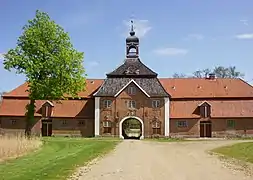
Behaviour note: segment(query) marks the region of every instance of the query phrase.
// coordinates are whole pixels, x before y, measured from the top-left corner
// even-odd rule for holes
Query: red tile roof
[[[84,107],[88,105],[88,100],[63,100],[59,102],[53,102],[54,105],[53,110],[52,117],[92,117],[93,115],[88,108]],[[8,99],[4,99],[1,104],[0,109],[0,116],[24,116],[26,112],[25,106],[29,103],[29,100]],[[36,102],[36,111],[35,116],[41,116],[41,115],[38,111],[46,101],[38,100]],[[92,103],[91,106],[93,105]]]
[[[223,101],[219,100],[213,100],[209,101],[205,101],[208,102],[211,106],[211,117],[216,118],[224,117],[231,118],[240,118],[253,117],[253,100],[227,100]],[[194,112],[203,101],[171,101],[170,104],[170,118],[200,118],[200,117],[197,113],[195,114]]]
[[[97,90],[104,80],[102,79],[87,79],[86,82],[86,86],[85,91],[79,93],[79,96],[84,98],[88,98]],[[13,90],[9,92],[4,94],[3,97],[28,97],[28,92],[26,91],[28,88],[28,84],[26,83],[24,83]]]
[[[224,79],[218,78],[214,80],[211,80],[203,78],[160,78],[159,80],[166,90],[171,96],[173,98],[213,98],[218,97],[222,98],[241,97],[253,97],[253,87],[248,84],[240,79],[232,79],[226,78]],[[103,79],[87,79],[86,91],[80,92],[79,95],[84,98],[88,98],[92,96],[92,95],[99,87],[103,83]],[[4,95],[4,97],[28,97],[28,93],[26,92],[27,88],[27,83],[25,83],[15,89]]]
[[[199,118],[199,116],[193,113],[197,107],[202,101],[196,100],[199,98],[206,98],[207,102],[211,104],[212,108],[212,117],[253,117],[253,113],[251,109],[253,109],[253,87],[240,79],[217,79],[213,80],[196,78],[161,78],[160,81],[166,90],[174,99],[171,100],[170,113],[171,118]],[[4,94],[2,103],[0,107],[0,116],[23,116],[25,113],[25,106],[29,101],[25,99],[21,100],[20,97],[28,97],[28,93],[26,92],[27,84],[25,83],[5,95]],[[66,101],[62,101],[62,104],[55,104],[53,115],[55,117],[74,117],[78,116],[83,117],[93,114],[89,112],[90,108],[83,108],[89,104],[84,100],[68,100]],[[99,87],[103,83],[103,79],[88,79],[87,82],[86,91],[79,93],[80,96],[84,98],[89,98]],[[36,101],[36,107],[40,108],[44,101]],[[231,98],[244,98],[244,96],[252,100],[236,100]],[[182,101],[176,101],[176,98],[189,98],[188,100]],[[226,98],[229,100],[219,100],[215,98]],[[35,115],[40,116],[37,112]],[[92,105],[92,106],[94,110],[94,105]]]
[[[253,87],[248,84],[244,81],[240,79],[218,78],[214,80],[212,80],[204,78],[160,78],[161,83],[169,94],[170,94],[172,98],[211,98],[218,97],[223,98],[228,97],[226,98],[237,97],[253,97]]]

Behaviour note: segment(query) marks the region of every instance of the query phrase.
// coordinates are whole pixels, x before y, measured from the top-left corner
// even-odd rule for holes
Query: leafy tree
[[[79,52],[73,48],[68,33],[64,32],[64,29],[50,19],[49,14],[37,10],[34,19],[28,21],[27,25],[24,26],[22,35],[17,39],[17,45],[14,49],[10,49],[4,56],[4,68],[10,71],[13,69],[19,74],[24,74],[28,83],[28,89],[30,102],[27,106],[26,121],[26,127],[25,132],[28,137],[30,137],[32,127],[34,123],[35,101],[38,100],[58,100],[70,97],[77,97],[78,92],[84,90],[85,84],[85,71],[82,64],[83,62],[83,52]]]
[[[221,66],[217,66],[212,70],[208,68],[201,70],[194,71],[192,76],[187,76],[183,74],[180,74],[176,73],[172,76],[176,78],[181,77],[186,77],[199,78],[203,78],[208,76],[208,74],[213,73],[219,78],[243,78],[244,76],[244,74],[236,70],[236,67],[234,66],[225,67]]]

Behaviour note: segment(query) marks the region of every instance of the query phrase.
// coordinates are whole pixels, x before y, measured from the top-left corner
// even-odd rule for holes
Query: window
[[[66,120],[62,120],[62,125],[66,125],[67,123],[67,121]]]
[[[152,103],[152,108],[159,108],[160,106],[160,100],[153,100]]]
[[[129,50],[128,55],[133,56],[137,54],[137,49],[134,47],[130,47]]]
[[[161,134],[161,129],[159,128],[153,128],[153,134],[158,135],[156,134]]]
[[[136,108],[136,101],[132,100],[129,100],[128,103],[128,108]]]
[[[179,128],[183,128],[187,127],[187,121],[178,121],[177,124],[178,129]]]
[[[111,121],[104,121],[103,123],[103,127],[111,127]]]
[[[160,128],[160,122],[158,121],[154,121],[152,125],[152,128]]]
[[[47,118],[49,118],[51,116],[52,112],[53,104],[51,102],[47,102],[43,104],[42,107],[42,117]]]
[[[235,121],[233,120],[227,120],[227,127],[230,128],[234,128],[235,126]]]
[[[211,109],[210,105],[206,104],[202,104],[204,105],[200,106],[200,113],[201,117],[205,118],[210,117]]]
[[[152,124],[153,134],[160,134],[161,132],[161,123],[158,121],[154,121]]]
[[[136,93],[136,88],[133,86],[129,86],[128,89],[128,94],[131,95],[135,95]]]
[[[79,126],[85,126],[85,121],[83,120],[79,120],[78,123]]]
[[[104,133],[111,133],[111,130],[112,126],[111,128],[112,124],[111,121],[104,121],[103,124],[104,129]]]
[[[16,124],[16,120],[11,120],[11,124],[14,125]]]
[[[104,100],[104,107],[106,108],[110,108],[111,107],[112,101],[110,100]]]

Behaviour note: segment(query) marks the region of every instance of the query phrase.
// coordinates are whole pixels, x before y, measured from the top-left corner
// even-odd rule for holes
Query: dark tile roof
[[[115,95],[125,86],[133,79],[150,97],[168,97],[169,95],[165,90],[158,79],[156,78],[107,78],[102,85],[94,95],[95,96],[113,96]]]
[[[141,62],[139,58],[127,58],[123,64],[110,73],[107,74],[108,79],[110,77],[155,77],[153,78],[157,77],[157,73],[156,73],[149,68]]]

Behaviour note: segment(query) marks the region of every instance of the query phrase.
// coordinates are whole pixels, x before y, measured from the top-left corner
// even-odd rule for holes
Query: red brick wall
[[[78,136],[89,137],[94,136],[94,119],[75,118],[53,118],[52,123],[52,131],[53,135],[57,136],[59,135],[63,136],[67,136],[71,135]],[[83,124],[78,124],[79,121],[83,121],[85,123]]]
[[[212,125],[212,136],[214,137],[218,137],[242,135],[253,135],[253,118],[251,119],[246,119],[240,118],[242,119],[235,118],[231,118],[229,119],[225,118],[219,119],[211,119]],[[199,127],[200,119],[170,119],[170,135],[173,136],[197,137],[199,137],[199,132],[200,128]],[[177,125],[177,121],[187,121],[188,126],[185,128],[178,128]],[[233,128],[228,128],[227,125],[227,120],[234,120],[235,122],[235,127]]]
[[[133,116],[136,116],[143,120],[144,124],[144,136],[149,138],[152,134],[152,126],[151,121],[153,121],[156,115],[161,122],[161,135],[164,135],[164,98],[148,98],[137,86],[136,89],[137,90],[135,95],[130,95],[127,93],[127,89],[123,91],[122,92],[119,96],[115,98],[111,97],[110,98],[104,97],[100,98],[100,134],[103,135],[103,126],[102,122],[106,120],[106,116],[109,116],[109,121],[110,119],[113,123],[112,131],[111,135],[114,136],[119,136],[119,122],[125,117],[129,116],[131,112],[131,111],[127,106],[127,104],[126,104],[128,100],[135,100],[137,105],[137,107],[133,112]],[[152,107],[152,100],[155,99],[159,99],[160,101],[160,108],[154,109]],[[112,105],[111,107],[107,109],[102,106],[104,106],[103,101],[107,99],[113,100],[112,101]]]
[[[25,129],[25,117],[0,117],[1,124],[0,127],[2,133],[6,133],[19,134],[24,135]],[[35,121],[34,125],[32,129],[32,133],[38,135],[41,133],[41,124],[40,119],[39,117],[35,117]]]

